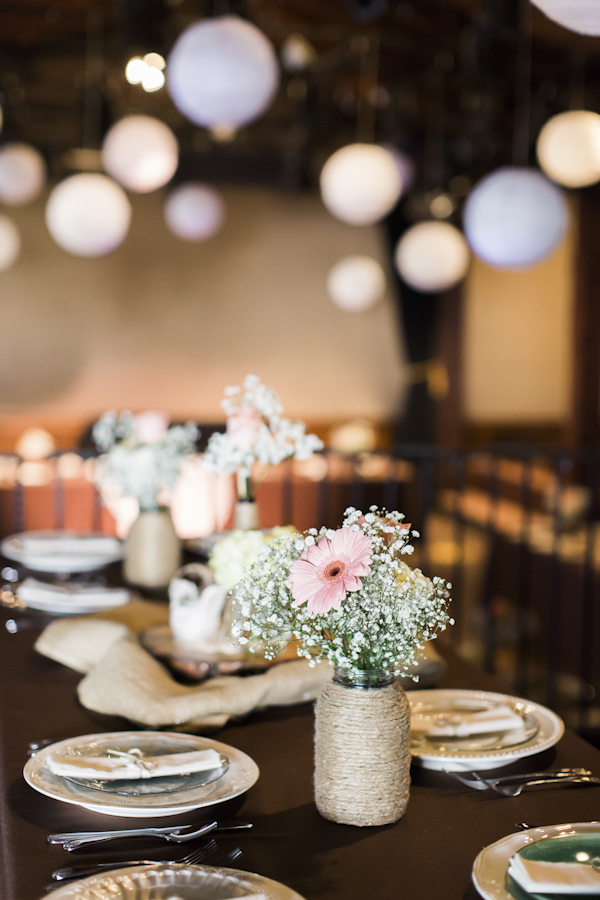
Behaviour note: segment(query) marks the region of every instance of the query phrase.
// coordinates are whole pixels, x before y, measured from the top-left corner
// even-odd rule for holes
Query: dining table
[[[254,824],[250,831],[221,833],[215,839],[223,855],[238,847],[242,852],[232,866],[268,877],[289,886],[308,900],[365,900],[473,900],[479,896],[470,878],[474,860],[483,847],[519,830],[519,823],[536,826],[592,821],[600,817],[600,786],[543,786],[528,788],[513,798],[465,787],[449,774],[412,765],[410,802],[404,817],[394,824],[380,827],[356,827],[329,822],[318,813],[313,799],[313,741],[314,713],[312,704],[266,709],[229,724],[209,736],[244,751],[259,765],[260,777],[245,795],[220,806],[164,820],[135,820],[102,815],[39,794],[26,784],[22,775],[30,742],[44,738],[59,738],[133,728],[130,722],[89,712],[77,702],[78,673],[37,653],[33,646],[45,620],[22,619],[23,626],[9,632],[4,624],[16,614],[0,610],[0,900],[39,900],[46,895],[53,869],[76,862],[117,861],[133,858],[174,858],[191,847],[129,840],[70,853],[46,841],[51,832],[129,828],[133,826],[201,822],[214,817],[237,817]],[[600,751],[568,729],[555,747],[507,766],[501,772],[541,771],[548,768],[581,766],[600,776]],[[507,691],[507,685],[459,657],[447,639],[436,643],[448,666],[438,687]]]

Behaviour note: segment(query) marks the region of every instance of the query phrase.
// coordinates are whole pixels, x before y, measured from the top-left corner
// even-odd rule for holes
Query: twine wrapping
[[[326,685],[316,704],[315,741],[315,796],[317,807],[322,816],[335,822],[360,826],[372,826],[393,823],[403,816],[408,803],[410,780],[410,708],[404,689],[396,682],[388,686],[363,689],[333,682]]]

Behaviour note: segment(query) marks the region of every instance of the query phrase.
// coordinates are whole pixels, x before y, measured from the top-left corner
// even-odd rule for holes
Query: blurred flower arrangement
[[[221,405],[227,417],[227,428],[225,433],[215,433],[210,437],[204,459],[206,465],[214,471],[237,474],[239,500],[253,500],[252,470],[255,463],[273,467],[289,457],[305,461],[324,446],[322,442],[315,434],[306,434],[305,423],[293,422],[282,415],[284,409],[276,392],[262,383],[256,375],[249,375],[244,379],[243,386],[227,386]]]
[[[372,509],[365,515],[351,507],[346,510],[342,527],[336,530],[323,528],[277,540],[263,551],[237,584],[235,592],[239,623],[233,627],[233,635],[243,644],[258,645],[267,658],[272,658],[294,637],[298,642],[297,653],[313,663],[325,660],[350,674],[362,671],[386,671],[405,674],[420,656],[424,642],[432,639],[454,621],[447,614],[450,584],[438,577],[426,578],[419,569],[412,570],[400,557],[413,551],[409,540],[419,535],[403,522],[403,514]]]
[[[247,567],[254,563],[263,549],[271,545],[276,539],[296,533],[296,529],[292,526],[275,527],[269,531],[236,529],[216,543],[209,557],[209,565],[213,572],[216,583],[230,591],[240,581]]]
[[[164,492],[175,484],[182,465],[187,456],[194,452],[198,429],[193,422],[169,427],[169,419],[159,412],[146,412],[136,416],[129,412],[118,413],[112,410],[106,412],[95,424],[93,430],[94,441],[103,455],[98,462],[97,479],[102,488],[107,485],[118,487],[122,495],[137,498],[141,510],[158,509],[164,500]]]

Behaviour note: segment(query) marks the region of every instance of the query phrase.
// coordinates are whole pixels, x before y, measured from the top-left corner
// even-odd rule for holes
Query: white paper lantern
[[[581,110],[574,110],[559,114],[551,118],[543,127],[537,140],[537,153],[540,166],[552,180],[568,187],[577,188],[593,184],[600,180],[600,115],[594,112]]]
[[[32,201],[40,192],[43,188],[46,176],[46,165],[43,157],[34,147],[27,144],[14,142],[4,145],[0,150],[0,202],[9,205],[21,205]]]
[[[279,69],[273,45],[258,28],[236,16],[225,16],[197,22],[180,35],[167,61],[167,87],[177,108],[195,124],[219,130],[235,129],[259,117],[269,106],[278,87]]]
[[[464,209],[464,228],[467,239],[474,253],[491,266],[503,269],[517,269],[531,267],[549,256],[565,235],[568,224],[568,210],[562,192],[539,171],[531,168],[504,167],[483,178],[475,187],[467,199]]]
[[[16,226],[11,219],[4,215],[0,215],[0,272],[8,269],[16,260],[20,252],[21,246],[21,241],[20,234]]]
[[[428,221],[414,225],[403,234],[396,247],[395,254],[396,266],[401,277],[416,290],[426,293],[433,293],[448,290],[465,277],[469,266],[470,258],[469,248],[461,232],[450,223],[438,221]]]
[[[373,307],[385,292],[386,282],[385,274],[380,264],[374,259],[367,256],[358,255],[343,258],[330,270],[327,280],[327,290],[334,304],[345,311],[350,312],[362,312]]]
[[[345,222],[355,225],[367,225],[376,222],[388,213],[396,204],[403,189],[398,165],[389,151],[378,145],[357,143],[340,148],[327,160],[321,174],[320,183],[323,202],[332,215]]]
[[[176,188],[167,199],[164,210],[165,218],[168,227],[179,238],[189,241],[200,241],[208,239],[220,229],[225,216],[225,208],[221,195],[211,187],[198,183],[185,183]]]
[[[596,0],[532,0],[537,7],[551,19],[566,28],[581,34],[596,36],[600,36],[600,3]]]
[[[118,120],[108,131],[103,142],[102,154],[103,164],[108,174],[125,187],[135,192],[142,193],[150,192],[166,184],[175,173],[178,163],[178,144],[173,132],[162,122],[155,118],[143,115],[131,115]]]
[[[104,255],[115,249],[126,238],[131,218],[131,206],[123,189],[104,174],[83,173],[71,176],[57,185],[50,195],[46,209],[46,223],[52,237],[62,248],[75,255],[89,257]]]

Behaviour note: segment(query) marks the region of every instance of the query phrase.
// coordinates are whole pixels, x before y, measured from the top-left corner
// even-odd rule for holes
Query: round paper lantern
[[[531,0],[535,5],[551,19],[566,28],[581,34],[600,36],[600,5],[597,0]]]
[[[546,258],[562,240],[568,225],[568,210],[561,191],[538,171],[530,168],[503,167],[482,179],[475,187],[467,199],[464,209],[464,226],[467,239],[474,253],[491,266],[503,269],[516,269],[530,267]]]
[[[197,22],[180,35],[169,57],[167,65],[167,87],[176,106],[187,118],[198,125],[218,129],[234,129],[257,118],[268,108],[278,87],[279,70],[273,45],[261,31],[252,24],[236,16],[229,15]]]
[[[118,121],[110,128],[105,137],[102,150],[103,165],[109,175],[125,187],[137,193],[147,193],[165,185],[175,173],[178,163],[178,144],[173,132],[162,122],[155,118],[143,115],[130,115]]]
[[[335,152],[326,162],[321,174],[320,183],[322,199],[328,210],[339,219],[352,225],[367,225],[375,222],[387,214],[396,204],[403,189],[398,165],[389,151],[378,145],[357,143],[348,145]]]
[[[71,176],[57,185],[50,195],[46,209],[46,223],[52,237],[62,248],[75,255],[86,257],[95,257],[111,252],[126,238],[131,218],[131,206],[123,189],[104,174],[83,173]]]
[[[39,194],[44,185],[46,174],[46,165],[43,157],[34,147],[27,144],[14,142],[4,145],[0,150],[0,202],[9,205],[20,205],[30,202]]]
[[[578,110],[564,112],[553,117],[545,124],[540,133],[537,144],[537,154],[540,165],[544,171],[552,180],[568,187],[575,188],[593,184],[600,180],[600,115],[590,111]]]
[[[16,260],[19,254],[21,247],[21,241],[20,234],[16,226],[11,219],[4,215],[0,215],[0,272],[8,269]]]
[[[345,311],[352,312],[361,312],[369,309],[374,306],[384,293],[386,285],[386,277],[381,265],[374,259],[367,256],[358,255],[344,258],[337,263],[330,271],[327,280],[327,290],[334,304]]]
[[[468,246],[461,232],[450,223],[438,221],[429,221],[415,224],[403,234],[397,245],[395,252],[395,261],[399,274],[408,284],[417,290],[426,293],[433,293],[447,290],[464,278],[469,267],[470,255]]]
[[[201,241],[211,237],[221,228],[225,215],[225,207],[220,194],[212,188],[199,183],[187,183],[179,186],[169,196],[165,204],[164,212],[167,225],[172,232],[178,237],[188,241]]]

